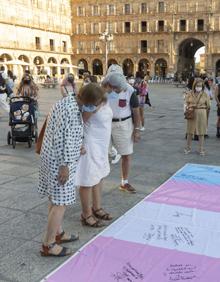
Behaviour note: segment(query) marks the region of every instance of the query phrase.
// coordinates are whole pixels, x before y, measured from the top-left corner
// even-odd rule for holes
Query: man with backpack
[[[7,84],[6,86],[7,74],[5,72],[5,68],[6,67],[2,66],[0,68],[0,109],[2,109],[6,111],[8,114],[9,110],[9,106],[7,102]]]

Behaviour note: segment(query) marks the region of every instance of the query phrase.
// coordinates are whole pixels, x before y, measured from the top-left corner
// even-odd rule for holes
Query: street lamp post
[[[100,35],[99,39],[104,42],[105,42],[105,61],[106,71],[107,73],[108,65],[108,45],[110,41],[113,41],[113,35],[108,32],[108,30],[106,30]]]

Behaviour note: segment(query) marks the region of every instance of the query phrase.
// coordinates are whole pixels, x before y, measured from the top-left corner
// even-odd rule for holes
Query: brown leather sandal
[[[103,222],[97,219],[96,219],[94,215],[91,215],[86,218],[82,215],[81,216],[81,221],[82,225],[91,227],[96,228],[104,227],[105,225]],[[93,224],[89,223],[88,220],[89,218],[93,218],[95,221]]]
[[[64,237],[65,231],[63,231],[63,232],[57,235],[56,238],[56,243],[59,244],[73,242],[79,239],[79,236],[77,235],[71,234],[71,237],[68,239],[62,239],[63,235]]]
[[[48,246],[42,245],[42,250],[40,251],[41,255],[42,256],[46,257],[49,256],[58,257],[62,257],[67,256],[72,254],[72,252],[69,248],[63,247],[60,252],[61,253],[55,254],[49,253],[49,250],[53,248],[56,244],[56,242],[49,244]]]
[[[114,218],[102,208],[101,208],[97,210],[92,209],[93,213],[94,214],[96,218],[103,220],[108,220],[106,221],[111,220]],[[101,212],[102,212],[102,214],[98,213]]]

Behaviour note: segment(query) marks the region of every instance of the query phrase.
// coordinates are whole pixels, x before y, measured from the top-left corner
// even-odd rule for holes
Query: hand
[[[133,140],[136,144],[137,143],[140,141],[140,131],[136,129],[133,131]]]
[[[80,154],[83,155],[87,154],[86,153],[86,150],[84,146],[82,146],[80,150]]]
[[[58,184],[60,185],[64,185],[69,179],[69,170],[68,166],[60,166],[59,169],[57,180],[58,180]]]

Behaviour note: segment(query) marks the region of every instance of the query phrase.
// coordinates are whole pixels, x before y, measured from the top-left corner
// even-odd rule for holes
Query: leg
[[[124,155],[123,157],[122,155],[121,170],[121,174],[122,180],[128,180],[129,171],[130,169],[131,155]]]
[[[204,135],[199,135],[199,151],[202,156],[204,153]]]
[[[93,216],[91,205],[92,189],[94,188],[90,187],[85,187],[81,186],[80,189],[80,197],[82,209],[82,213],[81,218],[82,224],[92,227],[100,227],[104,226]]]
[[[218,116],[217,123],[217,130],[216,137],[219,138],[220,138],[220,116]],[[220,111],[219,109],[218,111]]]
[[[104,220],[111,220],[113,219],[111,215],[102,208],[101,199],[101,195],[102,191],[103,181],[101,180],[99,184],[95,185],[92,190],[93,204],[93,214],[98,218]]]
[[[9,106],[7,102],[7,94],[0,94],[0,108],[1,108],[8,113],[9,113]]]
[[[103,182],[101,179],[100,183],[99,183],[93,187],[92,192],[92,198],[93,206],[93,210],[96,210],[94,211],[101,209],[101,199],[102,187]]]
[[[189,154],[191,152],[192,138],[193,134],[189,134],[188,132],[187,136],[187,140],[186,149],[184,150],[185,154]]]
[[[82,215],[86,218],[90,216],[91,215],[92,215],[91,203],[92,187],[85,187],[81,186],[79,190],[80,197],[82,209]]]
[[[144,127],[144,108],[142,107],[139,108],[140,113],[141,127]]]

